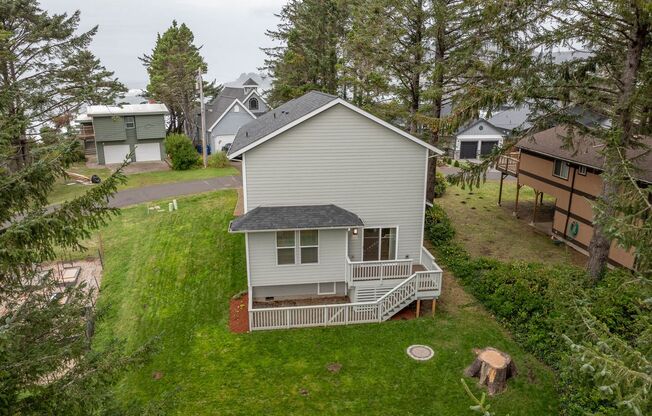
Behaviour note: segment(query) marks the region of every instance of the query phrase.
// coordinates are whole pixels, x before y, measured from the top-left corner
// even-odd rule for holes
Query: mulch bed
[[[229,329],[235,333],[245,333],[249,331],[248,308],[248,294],[245,293],[241,296],[230,300],[230,306]]]

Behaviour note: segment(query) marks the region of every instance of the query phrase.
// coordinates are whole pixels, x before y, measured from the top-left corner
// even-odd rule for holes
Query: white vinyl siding
[[[292,205],[335,204],[358,215],[367,227],[398,227],[397,246],[397,258],[403,259],[407,257],[420,261],[427,149],[341,105],[336,105],[246,153],[246,206],[249,211],[260,205]],[[320,230],[320,266],[306,265],[299,274],[314,282],[315,271],[328,261],[334,251],[341,262],[334,271],[343,276],[345,256],[345,231],[341,229],[341,237],[330,246],[331,241],[326,241],[326,231]],[[259,244],[252,244],[250,255],[252,280],[261,279],[292,279],[287,272],[288,267],[280,267],[282,273],[275,274],[275,260],[271,263],[258,253]],[[251,233],[250,242],[257,233]],[[361,232],[356,238],[362,240]],[[256,240],[265,238],[257,235]]]
[[[300,264],[300,254],[296,252],[300,247],[297,234],[295,248],[296,263],[280,265],[277,261],[277,232],[255,232],[247,234],[249,254],[249,269],[251,286],[262,286],[345,281],[345,247],[346,229],[336,230],[319,230],[319,262],[310,264]]]

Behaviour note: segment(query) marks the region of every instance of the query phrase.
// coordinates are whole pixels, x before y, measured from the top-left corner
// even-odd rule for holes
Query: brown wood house
[[[520,140],[515,146],[515,152],[501,157],[496,167],[502,173],[499,198],[501,204],[503,180],[509,175],[515,176],[517,180],[517,190],[514,213],[518,212],[519,191],[522,186],[530,186],[535,192],[535,199],[532,223],[537,221],[537,209],[543,201],[543,193],[555,197],[554,212],[550,230],[554,238],[563,242],[585,254],[593,233],[593,216],[592,203],[602,191],[601,169],[603,164],[603,158],[600,154],[600,144],[589,138],[575,134],[572,148],[562,148],[562,137],[568,136],[568,130],[561,126],[545,130]],[[652,185],[652,151],[641,149],[627,154],[639,169],[636,173],[639,186],[646,187]],[[613,242],[609,254],[609,263],[632,269],[636,268],[636,260],[633,253],[624,249]],[[648,148],[652,148],[652,138],[645,141]]]

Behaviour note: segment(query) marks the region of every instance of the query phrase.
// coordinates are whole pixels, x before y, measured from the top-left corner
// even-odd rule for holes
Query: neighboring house
[[[602,186],[601,175],[604,157],[599,154],[600,145],[590,138],[576,134],[573,138],[573,149],[561,147],[563,139],[568,133],[565,127],[554,127],[520,140],[516,145],[517,152],[501,157],[496,168],[502,172],[500,189],[502,194],[502,179],[509,174],[517,177],[517,192],[514,212],[517,212],[519,192],[522,186],[529,186],[535,190],[535,204],[533,216],[533,223],[537,222],[536,214],[539,201],[544,193],[556,198],[550,231],[555,238],[586,254],[588,246],[593,234],[593,213],[591,203],[601,194]],[[642,149],[628,155],[640,169],[637,174],[638,186],[645,187],[652,185],[652,152]],[[636,265],[635,258],[632,253],[625,250],[613,242],[609,255],[609,263],[633,269]],[[647,139],[646,145],[652,148],[652,139]]]
[[[98,164],[109,164],[122,163],[128,154],[134,150],[135,154],[131,157],[133,162],[150,161],[159,161],[165,159],[165,151],[163,142],[166,134],[165,117],[169,112],[164,104],[138,104],[136,105],[115,106],[97,105],[87,107],[85,115],[78,117],[76,121],[80,124],[80,138],[84,139],[87,148],[94,146],[96,150]]]
[[[258,90],[258,85],[253,79],[249,78],[239,87],[224,87],[211,103],[206,105],[206,121],[208,142],[212,152],[220,151],[226,145],[232,143],[237,132],[240,127],[268,111],[269,107]]]
[[[507,108],[500,111],[487,118],[481,118],[460,129],[456,135],[455,142],[454,159],[465,159],[476,160],[490,153],[497,146],[502,146],[504,139],[514,130],[518,128],[523,129],[529,127],[527,120],[529,113],[529,107],[524,106],[516,108]]]
[[[230,232],[245,233],[248,280],[250,326],[251,330],[384,321],[416,299],[437,299],[441,288],[441,271],[428,251],[422,247],[424,226],[425,196],[428,158],[432,153],[441,154],[440,150],[334,96],[314,91],[286,103],[240,128],[228,154],[230,158],[242,157],[243,195],[244,214],[230,223]],[[311,305],[284,307],[288,301],[294,305]]]

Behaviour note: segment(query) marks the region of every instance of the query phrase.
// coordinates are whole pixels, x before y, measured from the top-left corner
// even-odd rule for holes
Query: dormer
[[[256,91],[258,87],[258,85],[252,78],[248,78],[243,84],[244,92],[245,96],[249,94],[252,91]]]

